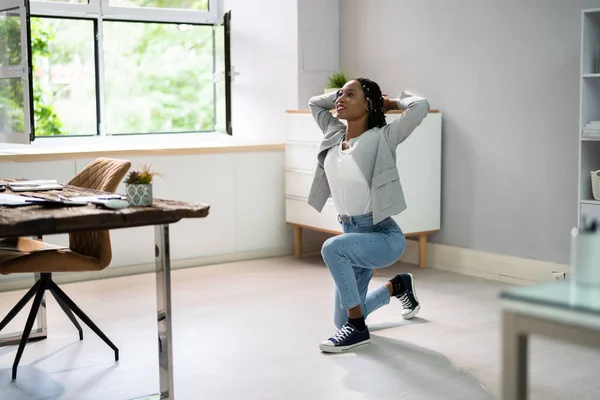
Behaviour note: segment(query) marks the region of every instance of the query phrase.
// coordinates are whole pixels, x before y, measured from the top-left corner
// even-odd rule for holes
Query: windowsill
[[[27,161],[82,157],[112,156],[123,155],[152,155],[189,154],[273,150],[284,149],[284,143],[274,142],[245,141],[222,133],[214,132],[207,132],[203,133],[175,134],[129,135],[124,136],[62,137],[40,137],[28,145],[0,144],[0,161]]]

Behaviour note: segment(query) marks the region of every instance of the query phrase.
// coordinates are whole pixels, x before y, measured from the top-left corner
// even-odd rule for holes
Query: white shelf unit
[[[600,205],[600,201],[594,200],[581,200],[581,204],[599,205]]]
[[[591,171],[600,170],[600,138],[583,136],[583,130],[590,121],[600,121],[600,9],[582,10],[581,41],[580,102],[579,141],[579,155],[578,206],[578,227],[584,215],[589,218],[600,218],[600,201],[595,199],[592,194]]]
[[[407,237],[419,237],[419,264],[423,269],[426,265],[426,249],[428,235],[439,231],[441,223],[441,172],[442,142],[442,114],[433,109],[406,141],[397,148],[397,165],[408,208],[394,218]],[[323,135],[309,111],[288,111],[287,115],[288,131],[286,143],[285,172],[286,222],[294,227],[296,257],[300,259],[302,251],[302,230],[307,229],[334,234],[342,233],[337,217],[337,213],[331,197],[320,214],[307,203],[307,199],[317,163],[317,154]],[[401,112],[391,112],[386,115],[388,123],[401,116]]]

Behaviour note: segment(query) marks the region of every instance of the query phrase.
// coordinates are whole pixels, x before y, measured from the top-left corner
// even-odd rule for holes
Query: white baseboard
[[[553,280],[553,272],[558,272],[570,274],[570,266],[563,264],[516,257],[434,243],[427,243],[427,267],[450,271],[473,276],[516,284],[529,284],[533,282],[543,282]],[[407,247],[402,261],[413,264],[418,264],[418,242],[414,240],[407,240]]]
[[[530,284],[534,282],[544,282],[553,280],[552,272],[566,273],[568,277],[570,273],[570,266],[563,264],[541,261],[475,250],[428,242],[427,247],[427,268],[434,268],[472,276],[515,284]],[[418,240],[408,239],[406,250],[400,262],[418,265],[419,259]],[[312,246],[304,249],[303,254],[307,256],[311,256],[320,254],[320,248]]]
[[[553,280],[552,272],[571,273],[568,265],[491,253],[434,243],[427,243],[427,268],[434,268],[477,277],[517,284],[529,284],[533,282],[544,282]],[[288,247],[264,249],[254,251],[171,261],[172,270],[201,266],[256,259],[292,255],[293,251]],[[153,263],[139,265],[112,267],[99,272],[66,273],[54,275],[54,280],[60,284],[118,277],[154,272],[155,265]],[[419,265],[418,241],[410,239],[407,242],[407,247],[401,261],[412,264]],[[0,292],[14,290],[27,289],[32,286],[32,279],[19,279],[17,280],[0,281]],[[303,250],[304,255],[315,255],[320,253],[320,249],[313,248]]]
[[[475,250],[428,242],[427,247],[427,268],[434,268],[472,276],[515,284],[530,284],[534,282],[552,281],[554,272],[566,273],[568,277],[571,271],[569,265],[523,258]],[[407,239],[407,247],[403,256],[400,261],[411,264],[419,265],[419,256],[418,241],[414,239]],[[311,246],[303,251],[304,255],[309,256],[318,255],[321,249]]]
[[[171,269],[174,270],[202,266],[257,259],[275,257],[293,255],[293,250],[288,247],[281,247],[279,248],[263,249],[259,250],[212,256],[201,257],[190,259],[171,261]],[[127,276],[146,273],[153,273],[155,270],[155,263],[137,265],[110,267],[98,272],[86,272],[64,273],[53,274],[53,280],[59,284],[79,282]],[[0,281],[0,292],[15,290],[29,289],[33,284],[33,273],[30,279],[25,278],[5,281]]]

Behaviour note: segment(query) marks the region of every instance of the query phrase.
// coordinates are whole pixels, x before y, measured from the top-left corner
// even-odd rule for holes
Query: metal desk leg
[[[44,293],[40,307],[38,311],[37,320],[37,328],[31,332],[30,337],[33,337],[34,332],[38,332],[38,337],[43,335],[43,339],[47,337],[47,324],[46,307],[47,309],[46,300],[46,294]],[[35,280],[36,282],[41,279],[41,273],[35,273]]]
[[[509,311],[503,311],[502,316],[502,363],[501,367],[502,381],[502,400],[526,400],[528,396],[527,392],[528,356],[528,339],[527,334],[522,332],[519,328],[519,316]]]
[[[39,341],[47,338],[47,328],[46,305],[46,295],[44,294],[37,316],[37,327],[30,332],[28,342]],[[19,345],[22,336],[22,332],[18,332],[16,333],[12,333],[0,335],[0,347],[14,345]],[[36,283],[42,276],[38,273],[34,273],[35,281]]]
[[[174,400],[173,367],[172,334],[171,303],[171,277],[169,233],[169,225],[157,225],[155,228],[155,258],[157,293],[157,311],[158,333],[159,366],[160,382],[160,399]]]

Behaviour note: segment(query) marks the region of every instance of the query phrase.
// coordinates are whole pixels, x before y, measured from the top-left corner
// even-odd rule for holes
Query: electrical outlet
[[[555,281],[562,280],[566,280],[566,274],[564,273],[557,272],[553,272],[553,280]]]

